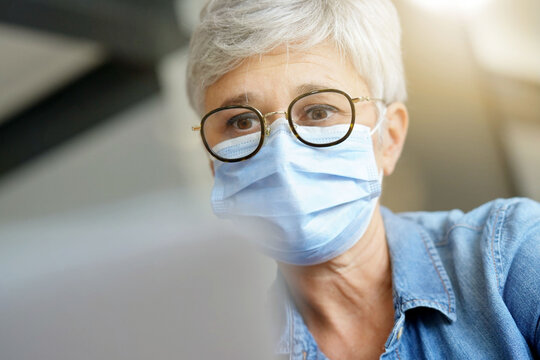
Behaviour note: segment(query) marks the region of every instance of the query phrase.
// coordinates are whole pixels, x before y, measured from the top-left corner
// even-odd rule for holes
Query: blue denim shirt
[[[386,342],[382,359],[523,359],[540,358],[540,203],[525,199],[494,200],[466,214],[460,211],[404,213],[397,215],[384,208],[382,212],[391,256],[395,315],[395,324]],[[290,298],[286,295],[279,296],[280,322],[276,353],[283,359],[320,360],[328,359],[320,350]],[[274,289],[285,289],[283,281],[279,276]],[[287,291],[276,291],[283,295]]]

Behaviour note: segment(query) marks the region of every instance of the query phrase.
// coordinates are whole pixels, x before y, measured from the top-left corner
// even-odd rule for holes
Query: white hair
[[[407,97],[401,50],[401,29],[396,9],[390,0],[210,0],[202,11],[200,17],[201,21],[192,34],[187,71],[187,90],[191,106],[202,116],[204,108],[206,89],[224,75],[239,65],[248,57],[267,53],[284,43],[289,49],[304,50],[326,41],[332,42],[337,48],[340,54],[349,59],[362,79],[366,82],[373,97],[380,98],[387,104],[397,101],[405,101]]]

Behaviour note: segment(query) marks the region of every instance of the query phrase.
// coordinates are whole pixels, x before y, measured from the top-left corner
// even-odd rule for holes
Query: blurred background
[[[58,341],[87,341],[105,346],[104,354],[87,345],[88,359],[125,352],[118,343],[134,345],[133,338],[148,338],[149,333],[137,331],[138,326],[150,324],[154,347],[178,355],[175,338],[155,335],[175,333],[177,322],[163,322],[163,318],[177,319],[171,302],[159,303],[159,311],[144,306],[165,298],[183,301],[174,284],[200,269],[191,262],[183,268],[187,244],[223,236],[215,229],[208,202],[212,180],[199,135],[190,130],[199,120],[187,104],[184,82],[187,44],[203,2],[196,0],[92,0],[0,0],[0,350],[0,358],[63,358],[54,353]],[[394,0],[402,19],[404,58],[409,90],[410,131],[404,153],[395,174],[386,180],[382,203],[395,211],[470,209],[498,197],[524,196],[540,200],[540,4],[535,0]],[[263,261],[260,272],[270,282],[274,268]],[[32,340],[35,347],[23,353],[21,347]],[[112,349],[106,339],[117,339],[117,345]],[[172,275],[179,276],[168,281],[155,281]],[[120,314],[121,319],[113,322],[110,314]],[[142,299],[136,306],[130,302],[133,298]],[[94,331],[108,328],[101,336]],[[47,331],[52,324],[58,331]]]

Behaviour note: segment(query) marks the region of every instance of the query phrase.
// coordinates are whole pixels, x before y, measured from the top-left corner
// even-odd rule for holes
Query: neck
[[[321,326],[328,329],[344,330],[344,322],[366,321],[373,318],[377,312],[374,308],[384,308],[388,314],[388,306],[393,319],[391,268],[388,248],[386,242],[384,226],[378,205],[369,226],[364,235],[353,247],[343,254],[325,263],[312,266],[297,266],[279,263],[279,267],[289,288],[293,299],[308,325]]]

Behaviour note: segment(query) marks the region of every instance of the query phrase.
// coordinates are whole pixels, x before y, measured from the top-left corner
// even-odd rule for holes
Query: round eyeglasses
[[[256,108],[245,105],[235,105],[222,107],[212,110],[203,117],[199,126],[192,127],[193,131],[200,131],[203,143],[210,154],[217,159],[224,162],[239,162],[253,157],[262,147],[266,136],[270,135],[270,128],[265,120],[271,115],[284,114],[287,118],[290,129],[297,139],[307,145],[315,147],[327,147],[336,145],[346,140],[353,130],[355,119],[355,103],[367,101],[381,101],[383,100],[369,97],[352,98],[345,92],[335,89],[322,89],[308,92],[297,97],[291,102],[286,112],[280,111],[263,114]],[[324,137],[311,135],[319,129],[332,127],[332,136]],[[234,151],[220,151],[234,144],[238,145]]]

